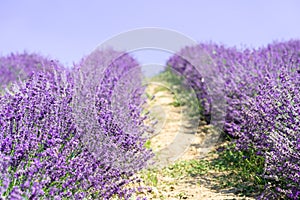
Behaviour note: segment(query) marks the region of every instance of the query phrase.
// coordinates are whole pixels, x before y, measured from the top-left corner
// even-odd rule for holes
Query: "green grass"
[[[247,151],[235,151],[235,145],[231,144],[226,146],[224,150],[218,153],[218,158],[211,161],[210,165],[215,169],[222,172],[228,172],[218,177],[219,187],[222,188],[231,187],[235,188],[240,194],[249,196],[258,194],[263,190],[266,180],[260,175],[263,173],[264,163],[264,157],[256,155],[256,153],[252,148]]]
[[[164,91],[168,91],[168,88],[163,86],[159,86],[154,89],[154,93],[156,93]]]
[[[264,161],[263,157],[256,155],[255,151],[251,150],[247,151],[234,151],[234,144],[228,144],[224,146],[222,151],[215,151],[210,153],[210,155],[216,157],[210,160],[204,159],[184,161],[177,162],[169,166],[162,169],[151,169],[143,171],[141,176],[146,185],[156,187],[160,184],[167,184],[164,182],[158,182],[158,176],[169,177],[174,179],[197,178],[205,178],[210,177],[212,181],[210,187],[217,190],[227,189],[231,188],[238,196],[256,196],[263,190],[266,180],[261,177],[263,170]]]
[[[148,149],[151,149],[151,142],[152,141],[148,140],[144,143],[144,147]]]
[[[170,67],[166,67],[166,69],[164,71],[157,75],[151,78],[151,81],[156,81],[160,82],[162,81],[166,83],[167,83],[168,87],[170,87],[174,85],[181,85],[183,80],[184,80],[183,77],[180,76],[174,73]]]

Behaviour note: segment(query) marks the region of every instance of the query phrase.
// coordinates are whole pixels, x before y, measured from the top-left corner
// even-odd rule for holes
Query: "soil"
[[[219,140],[219,135],[213,128],[213,127],[202,122],[196,128],[192,127],[193,134],[191,133],[191,129],[189,129],[187,117],[182,113],[182,106],[174,106],[174,95],[171,91],[159,89],[157,85],[149,85],[146,92],[151,95],[155,95],[154,99],[148,102],[148,108],[150,111],[150,117],[157,119],[158,122],[154,128],[154,132],[151,139],[151,147],[156,154],[155,158],[156,164],[150,167],[161,169],[172,164],[176,161],[185,161],[195,159],[213,159],[214,154],[208,154],[222,144]],[[156,186],[152,186],[152,191],[142,193],[142,196],[146,196],[149,199],[182,199],[205,200],[242,199],[255,199],[253,198],[236,196],[236,188],[219,189],[213,181],[213,177],[220,175],[219,172],[210,171],[205,175],[195,177],[187,176],[173,178],[169,176],[165,176],[161,173],[157,173],[157,182]],[[146,186],[141,182],[141,186]]]

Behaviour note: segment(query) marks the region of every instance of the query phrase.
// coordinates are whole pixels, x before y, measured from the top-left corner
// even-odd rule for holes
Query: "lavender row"
[[[145,167],[152,153],[144,147],[145,138],[141,137],[145,128],[140,113],[143,100],[141,96],[144,88],[140,85],[138,65],[133,59],[126,54],[112,58],[108,55],[122,55],[111,50],[105,52],[100,50],[87,57],[73,69],[64,72],[53,67],[53,62],[41,62],[41,68],[48,69],[38,73],[34,68],[35,59],[26,58],[26,64],[22,62],[24,58],[10,58],[9,63],[16,63],[35,73],[26,75],[28,79],[14,86],[0,98],[0,156],[6,159],[0,163],[2,181],[0,188],[1,195],[11,198],[20,199],[26,198],[33,199],[54,199],[73,198],[77,199],[92,198],[110,199],[113,195],[128,199],[135,190],[127,185],[138,180],[133,177],[135,173]],[[118,100],[118,95],[128,94],[128,90],[130,95],[125,99],[119,100],[117,105],[114,100]],[[118,82],[129,86],[121,91],[118,87]],[[9,66],[2,62],[2,68]],[[11,77],[10,82],[16,79]]]
[[[273,184],[265,188],[273,188],[272,193],[265,192],[261,197],[272,198],[277,193],[293,199],[298,199],[300,195],[299,180],[300,173],[299,162],[300,153],[299,148],[300,138],[299,121],[299,103],[300,43],[299,39],[286,42],[277,42],[262,48],[241,50],[234,48],[227,48],[221,45],[211,44],[200,44],[196,46],[185,48],[169,60],[167,64],[185,77],[195,90],[203,108],[202,113],[208,122],[218,123],[222,125],[224,132],[234,138],[239,150],[253,148],[261,155],[265,157],[265,171],[263,176]],[[225,101],[220,101],[220,96]]]
[[[5,88],[9,86],[10,84],[15,83],[20,80],[24,80],[28,78],[35,72],[49,72],[53,69],[59,70],[63,70],[63,67],[58,61],[49,59],[34,53],[30,54],[26,52],[22,53],[12,53],[6,56],[0,57],[0,90]],[[51,74],[53,79],[53,74]]]

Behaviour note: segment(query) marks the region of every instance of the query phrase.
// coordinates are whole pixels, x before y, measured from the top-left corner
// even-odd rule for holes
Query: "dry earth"
[[[152,116],[158,120],[158,122],[155,128],[154,135],[151,140],[151,147],[156,153],[156,159],[157,163],[154,167],[158,167],[155,179],[156,184],[151,186],[153,191],[145,191],[140,194],[141,196],[145,196],[149,199],[191,199],[196,200],[251,199],[253,198],[240,197],[234,194],[236,188],[218,189],[213,179],[221,173],[214,171],[210,171],[204,175],[194,177],[188,176],[182,176],[176,177],[168,176],[158,171],[163,167],[168,166],[177,161],[185,161],[195,159],[211,159],[216,155],[208,153],[218,146],[223,144],[218,143],[218,133],[214,132],[212,127],[203,123],[199,127],[194,134],[189,133],[185,135],[184,131],[180,131],[180,126],[186,122],[182,120],[186,117],[181,113],[182,107],[176,107],[171,103],[175,100],[172,92],[158,88],[162,86],[153,85],[149,85],[147,89],[148,94],[155,95],[155,99],[148,103]],[[177,147],[175,151],[167,149],[173,146]],[[147,186],[147,184],[142,182],[140,186]],[[182,137],[186,136],[190,137],[187,139]],[[179,140],[175,138],[179,136]],[[162,154],[166,154],[163,156],[159,156]]]

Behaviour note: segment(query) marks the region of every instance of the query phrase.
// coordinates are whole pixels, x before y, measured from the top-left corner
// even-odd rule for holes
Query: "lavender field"
[[[128,54],[109,49],[95,51],[70,68],[64,67],[59,61],[55,61],[37,54],[23,53],[14,53],[0,58],[0,199],[146,199],[147,195],[158,182],[154,171],[146,171],[147,175],[140,175],[153,166],[152,159],[155,155],[149,143],[148,133],[156,127],[143,122],[150,116],[143,111],[148,98],[144,95],[147,88],[143,84],[143,76],[139,63]],[[228,47],[213,43],[203,43],[193,46],[187,46],[168,59],[165,72],[182,77],[182,81],[191,86],[196,95],[198,102],[199,119],[207,125],[217,127],[221,136],[220,141],[225,144],[217,149],[220,159],[216,161],[205,161],[195,157],[190,161],[173,166],[174,173],[184,173],[196,176],[205,174],[208,168],[238,172],[244,180],[251,185],[244,190],[237,191],[237,195],[259,199],[300,199],[300,40],[292,40],[284,42],[276,42],[257,49]],[[236,182],[227,177],[227,185]],[[169,199],[158,195],[157,199]],[[179,195],[177,199],[183,199],[184,195]],[[181,105],[171,104],[175,107]]]

